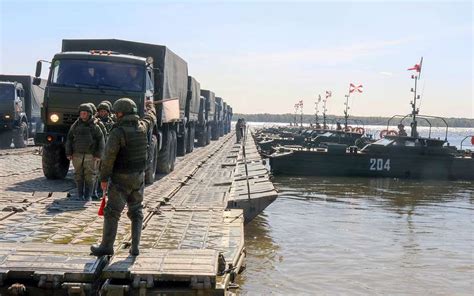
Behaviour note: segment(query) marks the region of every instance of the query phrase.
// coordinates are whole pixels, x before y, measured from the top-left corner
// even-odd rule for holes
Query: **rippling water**
[[[474,288],[474,208],[473,204],[474,182],[450,182],[383,179],[311,177],[276,177],[273,182],[280,192],[279,198],[258,217],[245,228],[247,255],[247,268],[240,277],[241,295],[279,294],[330,295],[337,294],[364,295],[368,294],[427,295],[472,295]]]

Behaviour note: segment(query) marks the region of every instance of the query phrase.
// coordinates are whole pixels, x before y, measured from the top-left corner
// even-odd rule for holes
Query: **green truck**
[[[195,137],[199,122],[200,102],[200,83],[194,78],[188,75],[188,90],[186,103],[185,110],[181,112],[181,118],[185,119],[180,121],[180,132],[178,135],[178,144],[177,155],[182,156],[193,151],[194,147]]]
[[[10,148],[13,139],[14,147],[19,148],[26,147],[29,137],[34,137],[37,132],[43,130],[43,124],[40,114],[40,110],[44,94],[44,88],[46,84],[46,80],[38,79],[38,86],[33,84],[34,77],[26,75],[0,75],[0,148]]]
[[[75,40],[63,40],[61,52],[54,55],[51,64],[44,99],[44,105],[42,109],[42,116],[45,123],[44,132],[37,134],[35,140],[43,146],[42,162],[44,175],[49,179],[65,178],[69,168],[69,162],[65,155],[64,145],[69,128],[78,116],[77,108],[81,103],[90,102],[97,104],[103,100],[115,101],[126,96],[137,104],[140,117],[144,114],[145,102],[149,100],[156,102],[157,112],[157,123],[149,137],[148,152],[149,156],[145,180],[147,184],[153,183],[156,173],[168,173],[173,170],[178,149],[178,135],[183,135],[185,124],[184,113],[188,91],[188,69],[185,61],[165,46],[113,39],[77,39]],[[37,62],[36,77],[40,77],[42,62]]]

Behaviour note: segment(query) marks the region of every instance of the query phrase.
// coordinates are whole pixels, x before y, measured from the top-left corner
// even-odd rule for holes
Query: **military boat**
[[[405,118],[411,117],[411,133],[408,137],[404,132],[399,134],[394,130],[385,130],[384,137],[378,141],[368,144],[360,150],[354,146],[349,146],[333,143],[328,143],[323,147],[312,148],[298,147],[280,147],[276,152],[269,156],[271,169],[274,174],[296,175],[378,177],[429,179],[467,180],[474,180],[474,153],[468,150],[459,150],[454,146],[450,146],[447,140],[448,126],[445,120],[439,117],[419,115],[419,108],[416,108],[416,100],[420,98],[416,93],[416,82],[419,76],[411,76],[415,80],[414,99],[411,103],[412,109],[411,114],[401,117],[399,127]],[[446,126],[445,139],[431,138],[431,121],[433,117],[444,122]],[[428,137],[420,137],[417,128],[418,122],[421,118],[430,126]],[[391,120],[400,117],[395,115]],[[387,126],[391,126],[389,121]]]

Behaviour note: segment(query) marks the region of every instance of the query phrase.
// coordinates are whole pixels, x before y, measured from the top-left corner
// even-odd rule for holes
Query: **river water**
[[[474,182],[428,181],[385,179],[318,177],[275,177],[273,181],[279,192],[279,198],[259,216],[245,227],[245,237],[247,252],[247,267],[239,279],[240,295],[369,295],[473,295],[474,288]],[[459,130],[453,140],[461,139],[466,130]]]

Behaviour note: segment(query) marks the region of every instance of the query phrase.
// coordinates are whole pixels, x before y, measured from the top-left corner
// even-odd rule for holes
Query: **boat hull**
[[[351,153],[333,154],[327,152],[311,151],[294,151],[286,153],[280,154],[275,154],[270,157],[270,163],[271,169],[274,175],[295,175],[318,176],[374,177],[429,179],[468,180],[474,180],[474,159],[471,157],[455,157],[424,155],[403,155]]]

